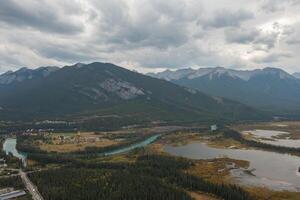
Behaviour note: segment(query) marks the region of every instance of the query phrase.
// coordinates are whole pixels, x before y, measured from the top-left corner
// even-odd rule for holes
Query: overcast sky
[[[290,72],[300,71],[300,0],[177,0],[0,0],[0,73],[9,70],[14,70],[26,66],[32,68],[51,65],[62,66],[79,62],[89,62],[93,61],[110,62],[143,72],[156,71],[166,68],[181,68],[201,66],[222,66],[237,69],[249,69],[267,67],[265,66],[280,67]]]

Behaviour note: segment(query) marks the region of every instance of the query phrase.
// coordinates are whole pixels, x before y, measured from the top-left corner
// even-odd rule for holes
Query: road
[[[15,173],[17,174],[4,175],[0,176],[0,178],[7,178],[16,176],[20,176],[20,173]],[[26,174],[34,173],[40,171],[42,171],[42,169],[38,169],[40,170],[28,171],[27,170]],[[12,170],[19,171],[19,169],[10,169],[10,170]],[[7,170],[9,170],[9,169],[10,168],[4,168]]]
[[[26,173],[21,170],[20,171],[20,175],[22,179],[22,180],[25,185],[27,189],[30,193],[32,196],[33,200],[44,200],[40,193],[39,192],[37,188],[29,179]]]

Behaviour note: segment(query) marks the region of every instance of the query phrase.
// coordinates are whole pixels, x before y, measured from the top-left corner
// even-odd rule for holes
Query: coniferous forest
[[[78,161],[74,161],[62,168],[45,171],[29,174],[30,179],[37,185],[39,185],[39,189],[44,198],[56,200],[61,199],[103,199],[107,200],[112,199],[162,199],[171,200],[178,199],[182,200],[191,198],[186,191],[200,191],[210,193],[227,200],[248,200],[252,199],[248,193],[239,187],[232,185],[226,185],[210,183],[201,178],[183,172],[194,164],[192,161],[184,159],[165,156],[153,155],[140,155],[134,163],[95,163]]]

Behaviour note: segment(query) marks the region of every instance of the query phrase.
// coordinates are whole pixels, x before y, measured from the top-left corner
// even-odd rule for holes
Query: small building
[[[217,131],[217,125],[215,124],[213,126],[212,124],[210,128],[211,130],[212,131]]]
[[[64,141],[65,140],[65,136],[61,135],[59,137],[60,141]]]
[[[86,137],[86,142],[95,143],[96,142],[96,138],[94,137],[88,137],[87,139]]]
[[[23,190],[18,190],[14,191],[6,193],[0,195],[0,200],[5,200],[14,199],[18,197],[20,197],[26,195],[26,192]]]

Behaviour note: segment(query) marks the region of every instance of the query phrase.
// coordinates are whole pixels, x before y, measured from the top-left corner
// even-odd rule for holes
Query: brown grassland
[[[101,137],[101,135],[96,134],[93,132],[82,132],[84,133],[77,134],[61,133],[57,133],[50,136],[51,143],[39,142],[39,148],[42,150],[49,152],[55,152],[64,153],[68,152],[81,151],[85,149],[87,147],[104,147],[114,145],[121,143],[121,141],[110,139],[105,138]],[[68,138],[69,139],[60,140],[60,136]]]

